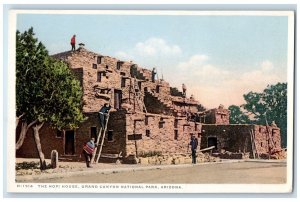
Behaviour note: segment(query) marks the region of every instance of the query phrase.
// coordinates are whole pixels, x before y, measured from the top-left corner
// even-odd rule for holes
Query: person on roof
[[[183,96],[186,97],[186,91],[187,89],[184,83],[182,85]]]
[[[71,42],[70,42],[72,49],[72,51],[75,51],[76,47],[75,48],[76,42],[76,38],[75,40],[76,36],[77,35],[73,35],[72,39],[71,37]]]

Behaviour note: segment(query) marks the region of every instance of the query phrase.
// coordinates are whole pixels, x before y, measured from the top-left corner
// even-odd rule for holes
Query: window
[[[174,130],[174,140],[178,140],[178,130]]]
[[[117,70],[120,70],[121,68],[121,66],[123,62],[117,62]]]
[[[149,121],[149,117],[147,115],[145,118],[145,125],[148,125]]]
[[[101,72],[97,72],[97,82],[101,82],[101,78],[102,74]]]
[[[97,69],[97,64],[94,64],[92,65],[93,69]]]
[[[111,142],[112,140],[113,142],[113,132],[114,131],[110,130],[108,132],[107,140]]]
[[[165,122],[159,122],[159,128],[163,128],[164,124],[163,123]]]
[[[198,133],[198,138],[201,138],[201,133]]]
[[[126,86],[126,80],[127,79],[123,78],[121,80],[121,86],[122,88]]]
[[[163,118],[160,118],[159,124],[159,128],[163,128],[164,126],[165,120],[164,122]]]
[[[56,137],[58,138],[62,138],[63,136],[63,131],[62,131],[58,129],[56,131]]]
[[[174,128],[177,128],[178,126],[178,120],[174,120]]]
[[[107,64],[105,68],[108,69],[109,67]]]
[[[156,89],[156,93],[159,93],[160,92],[160,88],[157,84]]]
[[[150,137],[150,130],[146,130],[146,136],[149,137]]]
[[[102,62],[102,56],[97,56],[97,64],[101,64]]]
[[[116,90],[115,89],[114,96],[114,108],[116,109],[120,109],[121,107],[122,95],[122,91]]]
[[[263,147],[263,142],[261,142],[261,147]]]

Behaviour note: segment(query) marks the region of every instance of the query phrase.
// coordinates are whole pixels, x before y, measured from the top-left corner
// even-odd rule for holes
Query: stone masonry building
[[[250,153],[250,157],[281,149],[280,144],[280,130],[277,126],[241,125],[229,125],[229,119],[230,111],[222,106],[206,111],[202,108],[200,103],[192,98],[186,98],[176,89],[171,87],[168,82],[156,79],[152,81],[152,71],[131,62],[123,61],[89,51],[82,46],[74,52],[69,51],[57,54],[52,57],[65,61],[80,81],[83,89],[83,111],[87,119],[74,130],[65,129],[60,131],[46,124],[40,131],[42,148],[46,158],[50,158],[51,150],[57,150],[61,159],[82,160],[82,145],[92,137],[97,138],[100,128],[98,113],[99,109],[106,103],[110,103],[112,107],[104,140],[101,160],[113,159],[121,155],[124,162],[130,162],[133,158],[142,156],[148,153],[169,155],[186,153],[191,136],[194,135],[198,138],[199,144],[198,150],[214,146],[213,152],[220,152],[224,150],[236,153]],[[17,157],[38,157],[34,147],[34,141],[30,130],[23,145],[17,152]]]

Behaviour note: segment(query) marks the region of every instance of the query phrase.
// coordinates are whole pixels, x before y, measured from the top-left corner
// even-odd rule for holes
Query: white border
[[[9,50],[8,73],[8,92],[12,92],[9,94],[8,105],[11,113],[8,114],[8,118],[7,127],[8,131],[15,131],[15,92],[15,63],[15,45],[16,15],[19,14],[31,13],[64,14],[98,14],[139,15],[208,15],[215,16],[215,15],[228,16],[288,16],[288,27],[288,100],[288,149],[287,182],[286,184],[199,184],[195,185],[191,184],[179,184],[184,189],[178,190],[167,190],[159,189],[154,191],[142,189],[105,189],[104,191],[100,189],[89,189],[85,191],[81,188],[65,189],[60,187],[59,189],[43,189],[38,187],[39,183],[27,184],[28,185],[33,185],[26,188],[22,186],[18,187],[17,185],[22,185],[19,183],[15,183],[15,161],[9,161],[7,165],[7,192],[32,193],[286,193],[292,191],[293,156],[293,112],[293,90],[294,76],[294,13],[291,11],[179,11],[137,10],[103,10],[99,11],[93,10],[22,10],[12,10],[9,14],[9,25],[8,46]],[[14,135],[12,135],[14,138],[7,138],[7,147],[12,149],[8,154],[7,159],[15,159],[14,153],[15,139]],[[111,184],[116,186],[120,184]],[[162,184],[154,184],[160,186]]]

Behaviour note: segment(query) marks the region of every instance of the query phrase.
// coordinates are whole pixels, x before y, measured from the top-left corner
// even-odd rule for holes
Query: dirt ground
[[[212,183],[229,184],[252,184],[256,183],[261,184],[277,184],[286,183],[287,176],[286,162],[278,161],[280,162],[241,162],[229,163],[207,164],[190,165],[179,167],[158,167],[150,169],[139,170],[119,171],[117,170],[111,173],[106,173],[92,172],[79,174],[75,176],[64,177],[49,179],[37,179],[28,181],[26,182],[55,183],[155,183],[178,183],[183,184],[187,183],[194,184],[208,184]]]

